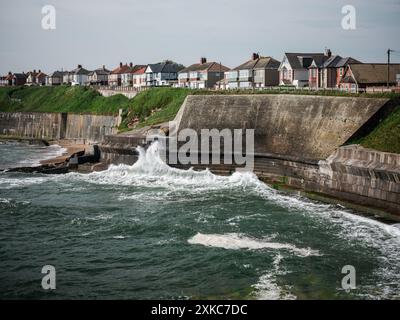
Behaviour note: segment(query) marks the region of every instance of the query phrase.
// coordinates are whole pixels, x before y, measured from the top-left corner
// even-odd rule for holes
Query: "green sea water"
[[[359,215],[342,207],[311,201],[297,195],[281,193],[262,183],[251,173],[236,173],[228,177],[217,176],[207,171],[186,171],[168,167],[158,156],[158,145],[154,144],[146,151],[140,150],[140,160],[133,166],[111,166],[108,171],[85,174],[42,175],[4,172],[0,174],[0,299],[93,299],[291,299],[400,299],[400,231],[397,225],[388,225]],[[18,148],[31,153],[30,146],[0,144],[0,163],[4,167],[23,160],[24,155]],[[40,271],[44,265],[53,265],[56,270],[56,290],[44,290],[41,285],[43,275]],[[342,268],[347,265],[355,266],[356,274],[356,289],[346,291],[342,287]]]

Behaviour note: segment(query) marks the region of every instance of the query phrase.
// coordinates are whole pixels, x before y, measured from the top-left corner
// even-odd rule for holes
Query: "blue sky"
[[[354,57],[365,62],[386,62],[386,48],[398,50],[392,57],[393,62],[400,62],[400,0],[369,1],[365,0],[305,0],[301,1],[289,0],[272,1],[256,0],[117,0],[110,1],[94,0],[36,0],[24,1],[20,0],[6,1],[2,0],[0,4],[0,72],[3,74],[10,70],[16,72],[38,69],[49,72],[59,69],[73,69],[78,63],[90,70],[104,65],[113,69],[120,61],[141,64],[153,63],[166,59],[171,59],[186,65],[197,62],[201,56],[206,56],[209,61],[220,61],[229,67],[235,67],[249,58],[252,52],[258,52],[262,55],[269,55],[281,61],[284,52],[322,52],[327,46],[335,54]],[[348,3],[356,8],[357,30],[344,30],[341,26],[342,17],[341,8]],[[44,5],[53,5],[56,9],[56,30],[43,30],[41,26],[42,15],[41,10]]]

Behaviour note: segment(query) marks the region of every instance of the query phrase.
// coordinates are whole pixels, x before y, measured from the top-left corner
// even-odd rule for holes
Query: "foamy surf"
[[[289,251],[300,257],[319,256],[320,254],[317,250],[313,250],[309,248],[299,248],[294,245],[285,243],[272,242],[260,239],[251,238],[241,234],[236,233],[220,234],[206,234],[198,233],[187,241],[190,244],[197,244],[210,247],[222,248],[232,250],[248,249],[249,250],[260,250],[264,249],[271,250],[284,250]]]

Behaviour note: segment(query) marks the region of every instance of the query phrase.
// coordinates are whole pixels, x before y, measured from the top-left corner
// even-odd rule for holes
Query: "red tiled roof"
[[[144,74],[147,67],[148,66],[143,66],[139,69],[137,70],[132,74],[137,75]]]

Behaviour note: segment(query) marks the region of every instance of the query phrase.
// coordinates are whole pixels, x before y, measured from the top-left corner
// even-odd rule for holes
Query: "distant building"
[[[12,84],[13,86],[17,86],[24,85],[26,82],[26,78],[27,78],[25,73],[14,73],[11,78]]]
[[[186,87],[196,89],[213,88],[215,84],[219,81],[224,78],[224,72],[228,71],[229,68],[219,63],[215,62],[207,62],[207,58],[201,58],[200,63],[194,64],[190,66],[179,71],[178,76],[178,87]]]
[[[343,58],[338,55],[332,55],[330,50],[328,49],[325,55],[321,60],[319,56],[317,60],[313,60],[309,68],[309,88],[337,88],[339,85],[339,83],[343,76],[345,68],[351,63],[362,63],[354,58],[349,57]]]
[[[346,90],[356,92],[370,88],[377,87],[387,87],[387,64],[383,63],[365,63],[363,64],[349,64],[345,71],[344,75],[339,84],[339,88]],[[390,64],[389,69],[389,86],[396,86],[396,75],[400,73],[400,64]]]
[[[227,80],[229,89],[240,88],[260,88],[277,85],[279,84],[279,74],[278,70],[280,62],[268,56],[259,56],[259,54],[253,53],[251,59],[245,62],[239,66],[227,72]]]
[[[146,86],[146,72],[147,66],[143,66],[143,67],[135,71],[132,76],[133,87],[139,90]]]
[[[10,72],[8,72],[8,74],[4,76],[1,76],[0,79],[0,86],[11,86],[12,84],[12,73]]]
[[[111,72],[110,70],[106,69],[104,65],[102,65],[104,66],[88,73],[88,83],[91,85],[108,85],[108,78]]]
[[[88,74],[91,72],[82,67],[82,65],[78,65],[76,69],[75,69],[70,72],[70,76],[71,84],[74,85],[84,85],[88,84]]]
[[[130,63],[128,68],[121,74],[121,85],[125,87],[133,87],[133,76],[135,72],[147,66],[143,65],[134,65],[131,63]]]
[[[47,76],[46,77],[45,84],[49,86],[61,85],[63,82],[63,80],[64,72],[60,71],[56,71],[51,74]]]
[[[26,81],[25,85],[30,85],[28,86],[37,85],[45,85],[46,81],[46,77],[47,75],[40,70],[38,72],[35,70],[32,71],[27,73],[26,76]]]
[[[154,64],[149,64],[146,68],[146,86],[150,87],[165,86],[172,86],[177,85],[178,81],[178,72],[184,68],[184,66],[168,60],[166,61]]]
[[[322,66],[323,61],[327,58],[324,53],[285,53],[281,63],[279,67],[279,85],[289,85],[294,86],[298,88],[308,86],[309,80],[309,68],[314,61],[317,66]]]
[[[127,64],[124,65],[121,61],[119,65],[119,66],[113,70],[111,72],[108,77],[108,85],[111,86],[121,86],[122,84],[122,74],[124,74],[129,71],[130,66]]]

